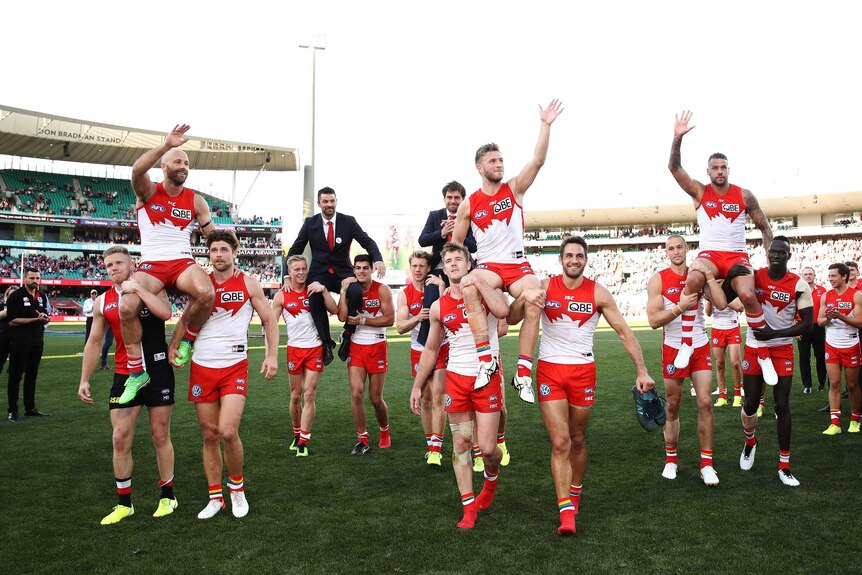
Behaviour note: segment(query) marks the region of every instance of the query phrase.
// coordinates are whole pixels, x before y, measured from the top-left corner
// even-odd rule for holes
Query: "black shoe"
[[[323,345],[323,362],[324,366],[328,366],[332,362],[334,358],[333,350],[335,343],[331,340]]]
[[[354,456],[361,456],[365,454],[365,453],[369,451],[369,447],[366,443],[358,442],[349,455]]]
[[[846,390],[844,390],[841,395],[841,399],[848,399],[849,395],[849,392]]]
[[[804,387],[803,392],[803,394],[810,394],[812,393],[812,389],[809,385],[808,387]]]
[[[350,354],[350,346],[351,334],[348,332],[344,332],[342,335],[342,339],[341,343],[339,347],[338,354],[339,358],[343,361],[347,361]]]
[[[830,407],[828,403],[827,405],[822,408],[818,409],[818,412],[821,413],[827,413],[830,411]]]
[[[9,422],[18,422],[19,418],[18,413],[17,411],[10,411],[12,412],[8,412],[8,414],[7,418]]]
[[[819,384],[817,390],[820,392],[824,391],[824,384]]]
[[[32,408],[34,409],[25,410],[25,416],[36,417],[46,417],[49,415],[39,411],[37,408]]]
[[[104,371],[108,371],[111,369],[106,365],[102,365],[101,364],[100,369]]]

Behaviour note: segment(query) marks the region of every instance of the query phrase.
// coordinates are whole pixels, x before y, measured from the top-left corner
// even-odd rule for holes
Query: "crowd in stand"
[[[244,225],[265,225],[276,226],[281,224],[281,218],[272,218],[268,220],[263,220],[265,219],[261,217],[256,215],[250,218],[238,218],[236,221],[237,224]]]

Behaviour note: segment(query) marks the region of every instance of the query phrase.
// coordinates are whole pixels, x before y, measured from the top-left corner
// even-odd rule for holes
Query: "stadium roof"
[[[695,222],[695,213],[692,202],[682,204],[638,206],[618,208],[577,208],[548,211],[524,211],[524,224],[526,229],[582,228],[595,226],[642,225]],[[862,191],[820,194],[791,197],[759,199],[759,203],[768,217],[795,217],[805,213],[826,214],[857,212],[862,211]]]
[[[130,167],[146,151],[156,147],[163,141],[165,133],[125,127],[57,116],[9,107],[0,104],[0,154],[44,159]],[[188,155],[192,168],[203,170],[260,170],[264,165],[267,171],[297,171],[299,164],[298,150],[294,149],[192,136],[182,148]]]

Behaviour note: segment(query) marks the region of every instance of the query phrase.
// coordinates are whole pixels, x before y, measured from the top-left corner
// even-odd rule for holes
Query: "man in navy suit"
[[[419,246],[432,248],[431,273],[443,279],[448,287],[449,280],[443,272],[440,253],[444,245],[451,240],[458,208],[466,196],[466,191],[463,185],[453,180],[443,187],[442,192],[445,204],[444,208],[430,212],[419,238]],[[430,309],[432,303],[439,298],[439,291],[436,285],[426,287],[422,307]],[[464,243],[471,254],[476,252],[477,246],[472,231],[468,231]],[[426,342],[430,323],[426,320],[421,324],[418,340],[423,346]]]
[[[311,262],[306,283],[319,282],[331,292],[340,293],[343,280],[354,276],[350,255],[351,242],[355,240],[367,251],[374,261],[373,267],[380,279],[385,276],[386,268],[381,254],[376,243],[359,225],[354,217],[336,213],[337,200],[335,191],[328,186],[317,191],[317,204],[322,213],[305,219],[297,237],[286,256],[301,255],[307,244],[311,246]],[[328,316],[321,293],[309,296],[310,312],[323,345],[323,361],[326,366],[332,361],[334,344],[330,335]],[[348,315],[355,316],[362,304],[362,290],[360,285],[354,282],[348,286],[347,295]],[[350,338],[356,327],[345,323],[339,355],[343,362],[349,355]]]

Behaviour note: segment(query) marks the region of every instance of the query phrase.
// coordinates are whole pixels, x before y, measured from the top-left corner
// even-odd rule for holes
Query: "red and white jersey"
[[[215,301],[211,314],[200,330],[194,345],[193,361],[203,367],[216,368],[228,367],[247,359],[248,335],[248,328],[253,311],[250,295],[246,285],[245,274],[236,268],[233,275],[221,285],[217,283],[214,276],[210,274],[215,292]]]
[[[664,310],[670,310],[678,304],[686,282],[686,275],[678,275],[670,267],[659,272],[660,276]],[[701,296],[698,302],[696,317],[692,332],[692,348],[698,348],[708,343]],[[663,327],[663,343],[678,350],[681,345],[682,333],[682,314]]]
[[[469,197],[471,212],[470,216],[471,228],[477,244],[476,259],[478,263],[523,263],[526,259],[523,240],[524,223],[522,207],[518,204],[510,187],[505,182],[495,195],[489,196],[480,189]]]
[[[734,329],[739,327],[739,313],[729,307],[728,307],[723,310],[718,310],[713,307],[712,319],[711,323],[712,327],[716,329],[727,330]]]
[[[600,312],[595,302],[595,282],[584,277],[582,284],[573,290],[566,287],[561,276],[555,276],[550,279],[547,287],[545,307],[541,317],[542,333],[538,359],[558,364],[585,364],[594,363],[593,348],[594,333],[600,316]]]
[[[837,348],[849,348],[859,345],[859,334],[858,329],[840,320],[834,319],[828,321],[826,328],[826,343]],[[853,288],[847,287],[844,293],[840,294],[834,289],[830,289],[826,294],[826,311],[836,309],[843,315],[851,317],[855,317],[853,313],[854,305],[854,296],[857,290]]]
[[[155,192],[146,204],[137,209],[138,227],[140,232],[141,254],[141,261],[166,261],[191,258],[190,238],[196,219],[196,214],[194,205],[195,191],[185,187],[178,196],[169,196],[161,183],[157,183]]]
[[[362,305],[359,311],[360,316],[366,318],[374,318],[382,315],[381,306],[380,289],[381,283],[373,280],[368,290],[363,292]],[[351,338],[352,342],[366,345],[386,341],[386,327],[373,327],[365,325],[357,325],[355,333]]]
[[[478,367],[478,356],[475,343],[466,316],[466,302],[462,299],[455,299],[449,294],[445,294],[438,299],[440,321],[443,325],[450,346],[446,371],[471,378],[476,376]],[[486,311],[491,352],[495,357],[499,357],[499,342],[497,332],[497,319],[483,302]]]
[[[700,230],[699,239],[699,250],[705,250],[735,252],[746,252],[745,233],[746,209],[741,188],[731,184],[727,193],[720,195],[713,190],[712,185],[708,184],[705,188],[700,204],[696,208],[697,222]]]
[[[307,288],[300,292],[286,288],[282,288],[283,302],[282,313],[286,326],[288,345],[292,347],[303,348],[313,348],[322,344],[311,316]]]
[[[415,288],[412,282],[404,288],[403,292],[405,296],[409,315],[414,316],[418,315],[422,309],[424,298],[424,290],[421,291]],[[425,347],[417,341],[418,336],[421,326],[421,322],[411,330],[411,349],[421,352]],[[441,343],[441,346],[447,343],[445,336]]]
[[[794,324],[797,313],[798,304],[796,293],[801,292],[810,292],[808,284],[797,275],[789,272],[779,280],[772,280],[768,275],[768,268],[760,268],[755,273],[755,295],[762,308],[765,320],[769,327],[776,330],[789,328]],[[793,343],[794,337],[775,338],[765,342],[767,347],[777,347]],[[759,342],[754,338],[753,330],[749,329],[746,335],[746,343],[756,348],[764,342]]]
[[[127,354],[121,330],[121,322],[119,314],[119,309],[122,298],[122,294],[118,291],[116,286],[112,286],[109,290],[102,295],[100,311],[108,323],[114,335],[116,342],[114,361],[115,363],[115,373],[124,374],[129,374],[130,372],[127,368]]]

